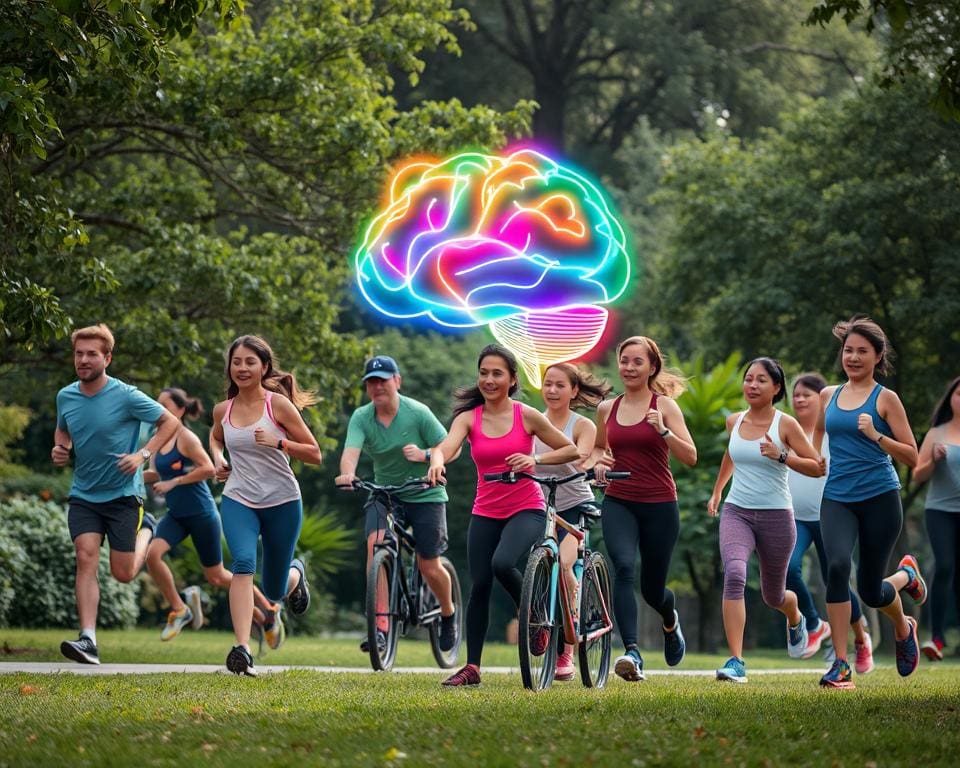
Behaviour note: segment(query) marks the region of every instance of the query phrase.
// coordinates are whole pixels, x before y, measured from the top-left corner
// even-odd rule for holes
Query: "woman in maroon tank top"
[[[684,380],[677,374],[663,368],[662,356],[654,340],[637,335],[621,342],[617,349],[619,373],[625,393],[598,406],[598,429],[594,452],[597,480],[603,482],[607,464],[617,471],[630,471],[630,479],[610,482],[602,506],[603,535],[614,567],[614,612],[626,653],[615,661],[615,673],[629,682],[643,680],[643,662],[637,642],[637,607],[634,589],[636,556],[639,549],[641,565],[640,584],[643,599],[663,617],[665,659],[670,666],[678,665],[685,653],[685,645],[672,591],[666,587],[667,574],[679,531],[679,512],[676,489],[669,465],[670,454],[689,467],[695,465],[698,454],[679,407],[672,398],[684,391]]]

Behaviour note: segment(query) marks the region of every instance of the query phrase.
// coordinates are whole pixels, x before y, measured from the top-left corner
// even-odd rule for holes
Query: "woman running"
[[[317,441],[304,422],[299,410],[315,402],[314,394],[299,389],[293,374],[279,370],[270,346],[260,337],[248,335],[237,338],[229,348],[226,364],[227,400],[215,405],[210,442],[217,480],[226,481],[222,497],[221,512],[225,536],[233,558],[230,591],[230,611],[237,644],[229,652],[225,666],[235,674],[256,675],[249,646],[251,622],[254,612],[253,578],[256,572],[258,539],[263,544],[262,587],[267,599],[276,603],[285,597],[291,613],[302,614],[309,606],[310,596],[303,562],[293,557],[302,522],[301,490],[290,466],[290,456],[309,464],[320,464],[321,454]],[[229,454],[229,464],[224,455],[224,448]]]
[[[544,498],[539,486],[531,480],[522,480],[510,485],[484,480],[484,474],[511,471],[533,471],[538,464],[564,464],[578,459],[577,447],[535,409],[512,399],[519,389],[516,357],[504,347],[493,343],[482,350],[479,357],[477,385],[455,391],[454,418],[447,436],[432,452],[428,476],[432,484],[442,482],[446,457],[455,457],[465,439],[469,441],[478,476],[476,497],[467,536],[468,564],[472,585],[466,613],[467,643],[467,664],[442,683],[447,686],[479,685],[482,650],[488,625],[489,601],[495,575],[519,607],[523,577],[516,564],[545,533]],[[540,438],[549,450],[539,455],[534,454],[533,437]]]
[[[912,476],[918,484],[930,480],[925,503],[926,525],[935,560],[935,570],[930,592],[932,636],[922,647],[924,654],[932,661],[942,660],[945,641],[945,627],[949,595],[952,588],[958,617],[960,614],[960,570],[957,566],[957,559],[960,554],[960,376],[952,381],[934,411],[931,426],[921,445],[918,462]]]
[[[170,606],[167,623],[161,633],[161,640],[172,640],[189,623],[196,629],[202,628],[203,620],[199,589],[191,586],[185,591],[189,604],[183,600],[175,584],[173,575],[163,558],[173,548],[189,536],[193,541],[207,581],[211,586],[229,588],[232,575],[223,565],[220,516],[206,481],[214,477],[214,466],[197,435],[187,427],[151,457],[150,469],[144,472],[144,482],[153,484],[154,492],[163,495],[168,512],[159,522],[154,538],[147,551],[147,566],[151,576]],[[156,400],[184,423],[186,419],[195,420],[205,412],[200,401],[178,388],[166,388]],[[278,647],[282,639],[282,631],[277,606],[269,603],[259,590],[253,587],[261,610],[257,612],[262,620],[265,639],[272,648]]]
[[[826,476],[812,477],[791,469],[788,473],[789,488],[792,500],[796,534],[796,541],[787,572],[787,589],[796,593],[800,610],[805,619],[808,632],[807,649],[802,658],[811,658],[831,635],[830,623],[821,619],[802,574],[803,558],[810,545],[814,544],[824,584],[827,580],[827,560],[820,525],[820,508]],[[798,377],[794,385],[792,403],[796,418],[808,440],[812,442],[819,413],[819,394],[826,386],[826,380],[818,373],[805,373]],[[850,589],[851,613],[851,627],[854,633],[856,654],[855,667],[858,674],[866,674],[874,668],[871,642],[856,594]],[[825,436],[821,448],[821,457],[829,461],[829,441]]]
[[[545,369],[541,392],[546,406],[544,413],[550,423],[576,445],[581,460],[589,458],[593,451],[597,427],[591,420],[574,412],[571,408],[584,407],[595,408],[611,390],[609,385],[570,363],[560,363]],[[556,502],[558,515],[567,522],[576,525],[583,509],[588,508],[598,515],[593,490],[584,480],[570,482],[557,487]],[[575,596],[577,582],[572,568],[577,557],[578,541],[558,526],[558,535],[560,546],[560,560],[571,597]],[[556,664],[555,679],[562,681],[572,680],[575,675],[572,645],[564,643]],[[538,470],[538,474],[549,477],[564,477],[582,471],[581,461],[543,467]],[[536,437],[534,443],[534,457],[549,451],[549,447]]]
[[[840,688],[854,688],[847,656],[847,632],[851,617],[849,582],[853,549],[859,540],[859,562],[856,588],[864,604],[878,609],[893,621],[898,674],[906,676],[914,672],[919,662],[916,621],[904,613],[899,592],[905,589],[918,605],[926,600],[926,588],[916,558],[905,554],[894,573],[884,579],[886,567],[902,528],[902,514],[899,478],[891,460],[895,459],[912,468],[917,465],[917,448],[903,405],[896,394],[875,381],[874,374],[886,375],[891,369],[892,350],[880,325],[865,316],[857,316],[835,325],[832,334],[841,341],[841,364],[848,381],[844,385],[827,387],[820,393],[821,411],[815,434],[815,446],[821,446],[824,433],[829,436],[830,462],[821,508],[821,525],[828,563],[827,609],[836,655],[833,665],[821,679],[821,686]]]
[[[814,478],[825,473],[823,463],[794,418],[775,408],[775,403],[784,399],[786,384],[783,369],[777,361],[761,356],[748,364],[743,381],[743,393],[749,408],[726,418],[729,441],[707,508],[712,517],[718,513],[723,490],[732,477],[734,482],[722,508],[719,534],[724,573],[722,612],[725,632],[731,656],[716,673],[717,680],[741,683],[748,682],[743,654],[743,638],[746,616],[744,596],[747,578],[747,564],[752,552],[757,551],[763,600],[770,607],[782,612],[787,620],[788,653],[793,658],[801,658],[806,650],[807,634],[805,618],[798,608],[797,595],[786,587],[787,568],[796,538],[788,479],[788,468]]]
[[[688,467],[696,464],[697,452],[680,409],[673,398],[684,392],[683,377],[664,368],[661,354],[654,340],[641,336],[625,338],[617,347],[618,369],[625,393],[599,405],[597,412],[597,435],[593,458],[598,484],[605,482],[606,464],[619,471],[630,471],[630,479],[611,481],[602,504],[602,531],[614,568],[614,612],[626,653],[615,661],[615,674],[628,681],[643,681],[643,660],[638,647],[637,606],[634,590],[636,556],[639,549],[641,563],[640,586],[644,600],[660,614],[663,623],[665,660],[671,667],[680,663],[686,650],[673,593],[666,585],[671,556],[679,535],[679,511],[676,486],[669,467],[670,454]],[[604,456],[609,449],[613,457]]]

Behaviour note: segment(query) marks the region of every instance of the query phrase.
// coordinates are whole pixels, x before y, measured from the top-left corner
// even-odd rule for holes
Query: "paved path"
[[[87,665],[65,662],[0,662],[0,675],[17,673],[40,674],[54,674],[65,673],[89,675],[195,673],[228,673],[224,666],[208,664],[114,664]],[[373,673],[369,667],[256,665],[257,673],[275,673],[298,670],[326,673]],[[799,668],[750,670],[749,676],[779,674],[820,676],[823,670],[809,668]],[[714,677],[715,669],[703,670],[682,669],[678,670],[648,670],[644,673],[649,676],[671,675],[675,676]],[[394,669],[394,673],[442,675],[444,671],[434,667],[399,667]],[[519,675],[519,667],[483,667],[484,674],[506,674]]]

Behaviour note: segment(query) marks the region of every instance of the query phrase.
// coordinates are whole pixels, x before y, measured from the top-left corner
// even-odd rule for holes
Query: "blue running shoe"
[[[664,656],[667,664],[672,667],[677,665],[683,660],[685,653],[685,641],[679,619],[678,613],[674,610],[674,625],[672,630],[668,630],[664,627]]]
[[[820,686],[841,689],[851,689],[855,687],[853,681],[851,668],[847,662],[839,658],[835,658],[829,670],[820,678]]]
[[[716,671],[716,680],[721,681],[740,683],[746,683],[748,679],[746,671],[745,660],[732,656],[725,662],[724,666]]]
[[[305,565],[301,559],[296,558],[291,562],[291,567],[297,570],[301,576],[297,586],[290,594],[287,598],[287,604],[291,612],[296,615],[303,614],[309,606],[310,600],[309,586],[305,571]]]
[[[797,659],[802,658],[806,651],[809,637],[806,625],[806,618],[801,614],[800,623],[795,626],[788,625],[787,637],[788,641],[788,657]]]
[[[914,618],[908,616],[907,621],[910,626],[910,631],[905,639],[895,641],[896,666],[899,674],[905,677],[913,673],[919,665],[919,646],[917,634],[917,623]]]
[[[615,661],[614,670],[616,675],[629,682],[636,682],[645,680],[645,676],[643,672],[643,660],[637,648],[632,647],[627,649],[625,654],[621,656]]]

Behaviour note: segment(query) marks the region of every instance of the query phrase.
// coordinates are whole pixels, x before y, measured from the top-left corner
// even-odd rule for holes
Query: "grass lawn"
[[[815,685],[820,662],[809,662],[811,675],[756,675],[747,685],[721,684],[706,678],[651,676],[645,683],[627,684],[614,678],[604,691],[585,690],[578,684],[558,684],[540,695],[522,691],[518,676],[488,674],[479,690],[445,690],[438,685],[441,674],[409,675],[336,674],[294,670],[247,680],[225,675],[177,674],[95,677],[14,674],[0,676],[0,765],[109,765],[340,766],[501,765],[505,766],[624,765],[815,765],[819,766],[956,765],[960,739],[960,665],[923,665],[911,678],[900,679],[886,658],[883,665],[875,673],[858,679],[855,691],[826,691]],[[155,631],[97,633],[106,661],[221,663],[231,640],[225,633],[191,632],[171,643],[160,644]],[[272,664],[363,664],[355,641],[291,638],[286,646],[263,660]],[[0,630],[0,646],[39,648],[36,652],[2,656],[6,660],[55,660],[57,644],[70,632]],[[400,649],[399,661],[412,665],[430,664],[429,649],[422,643],[408,643]],[[750,657],[750,669],[798,666],[782,654]],[[488,664],[515,665],[515,650],[507,646],[491,646]],[[711,668],[723,659],[695,655],[683,663],[684,668]],[[651,651],[649,668],[664,666]]]

